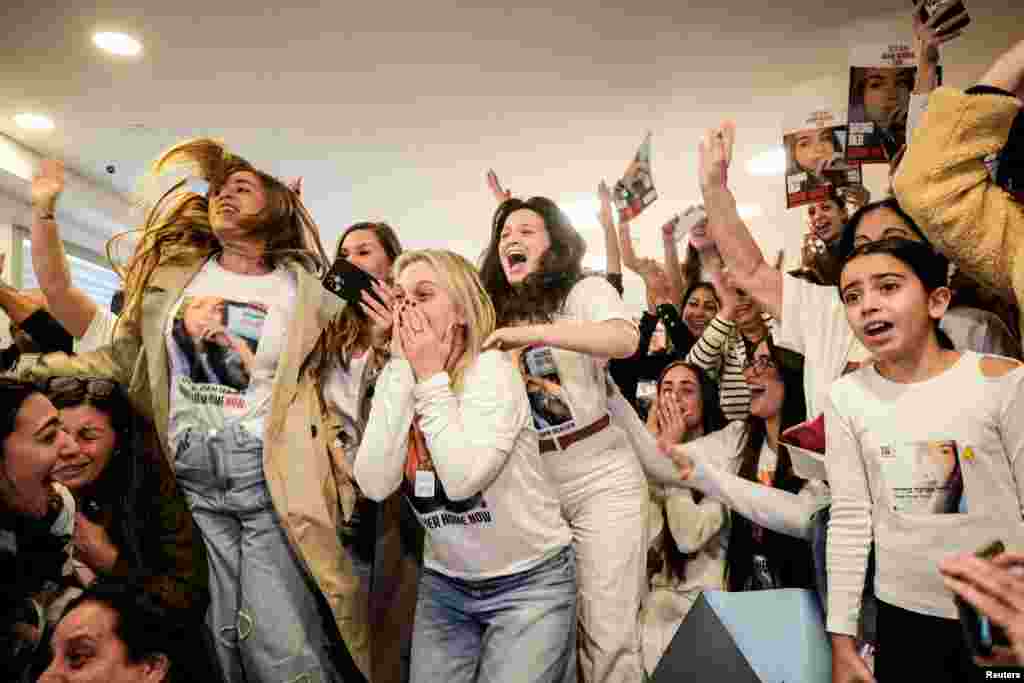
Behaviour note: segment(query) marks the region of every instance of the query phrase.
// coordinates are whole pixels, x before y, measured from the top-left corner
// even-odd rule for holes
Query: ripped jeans
[[[190,429],[177,440],[175,473],[206,543],[209,564],[211,604],[206,617],[214,639],[216,655],[227,683],[322,683],[339,680],[329,656],[329,639],[322,624],[313,582],[295,556],[271,500],[262,471],[263,441],[237,424],[213,433]]]

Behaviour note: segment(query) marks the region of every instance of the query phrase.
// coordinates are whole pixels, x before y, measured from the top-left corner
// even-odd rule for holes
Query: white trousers
[[[553,451],[543,455],[550,474],[558,486],[564,514],[571,528],[577,560],[579,619],[579,672],[582,683],[635,683],[643,679],[638,617],[646,580],[646,569],[648,485],[639,463],[621,430],[612,426],[561,451]]]

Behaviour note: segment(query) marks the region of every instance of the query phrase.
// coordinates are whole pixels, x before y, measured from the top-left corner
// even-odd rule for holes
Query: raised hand
[[[303,176],[299,176],[292,179],[287,182],[286,185],[292,192],[301,197],[302,191]]]
[[[63,162],[55,159],[45,159],[40,164],[39,170],[34,175],[31,186],[31,199],[33,207],[42,212],[52,214],[56,207],[56,203],[65,186],[65,172]]]
[[[715,247],[714,239],[709,229],[709,223],[707,218],[695,224],[690,230],[689,235],[689,244],[695,248],[698,252],[703,253],[713,250]]]
[[[709,277],[717,294],[720,304],[718,315],[721,319],[728,321],[734,321],[736,308],[738,307],[739,302],[737,290],[735,283],[731,275],[727,272],[719,269],[712,272]]]
[[[939,47],[963,34],[963,29],[944,35],[942,32],[951,27],[967,14],[966,8],[962,11],[942,22],[938,23],[948,5],[953,4],[954,0],[950,0],[936,7],[927,21],[921,21],[921,12],[925,7],[929,0],[919,0],[914,8],[912,15],[912,26],[918,49],[930,64],[937,64],[939,60]]]
[[[731,162],[735,137],[735,125],[731,122],[724,122],[721,126],[715,129],[710,129],[706,132],[699,145],[699,176],[702,190],[727,187],[728,181],[728,168]]]
[[[496,201],[500,204],[511,198],[511,192],[502,188],[498,177],[493,169],[489,169],[486,175],[486,178],[488,186],[494,196]]]
[[[665,303],[672,303],[670,281],[668,275],[660,265],[652,259],[642,259],[639,272],[645,283],[649,310],[653,313],[658,305]]]

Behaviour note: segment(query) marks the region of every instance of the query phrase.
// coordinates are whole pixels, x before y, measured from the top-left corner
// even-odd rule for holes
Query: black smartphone
[[[332,265],[321,281],[323,286],[329,291],[351,304],[359,304],[362,300],[362,291],[368,291],[379,303],[384,303],[374,290],[373,286],[378,280],[367,272],[358,267],[345,258],[339,257]]]
[[[1009,641],[1003,629],[990,621],[988,617],[982,615],[971,605],[962,598],[955,595],[954,600],[957,607],[961,624],[963,628],[965,640],[973,655],[986,658],[991,656],[993,645],[1009,646]],[[991,559],[1005,551],[1004,543],[997,540],[977,551],[975,555],[983,559]]]
[[[943,11],[936,25],[940,25],[951,18],[963,12],[964,16],[953,24],[939,32],[940,35],[944,36],[964,29],[971,21],[970,17],[962,0],[958,0],[944,11]],[[944,3],[942,0],[928,0],[918,13],[922,22],[927,22],[937,8]],[[911,0],[913,5],[917,5],[917,1]]]

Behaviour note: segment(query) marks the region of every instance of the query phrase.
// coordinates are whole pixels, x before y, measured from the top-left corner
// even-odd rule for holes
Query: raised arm
[[[600,210],[598,217],[604,232],[606,256],[606,275],[613,286],[617,283],[616,289],[623,295],[622,282],[622,261],[619,248],[619,238],[614,224],[612,196],[607,184],[602,180],[598,188],[598,193],[600,201]]]
[[[82,338],[99,309],[97,304],[82,290],[73,286],[68,261],[64,249],[55,215],[57,201],[64,188],[64,167],[62,162],[55,160],[43,160],[32,182],[33,219],[31,229],[31,252],[33,268],[41,288],[48,301],[49,308],[53,316],[76,338]]]
[[[677,215],[662,225],[662,236],[664,256],[664,267],[669,279],[670,288],[670,303],[682,307],[682,299],[690,284],[684,276],[684,264],[680,262],[678,246],[676,239],[676,230],[678,223]]]
[[[732,124],[724,124],[721,128],[708,132],[700,143],[700,169],[701,189],[708,218],[706,235],[698,225],[691,233],[691,242],[702,254],[714,244],[739,287],[746,289],[775,319],[782,319],[782,274],[767,263],[761,250],[739,214],[735,199],[727,184],[727,171],[731,158],[735,131]]]
[[[1010,301],[1014,301],[1014,279],[1024,263],[1024,242],[1020,228],[1024,223],[1024,206],[992,181],[985,160],[987,155],[999,152],[1006,144],[1015,118],[1019,115],[1024,94],[1024,41],[1020,41],[994,63],[977,88],[966,93],[947,87],[938,88],[930,97],[928,110],[915,133],[893,182],[901,207],[911,215],[932,243],[949,256],[970,276]]]

